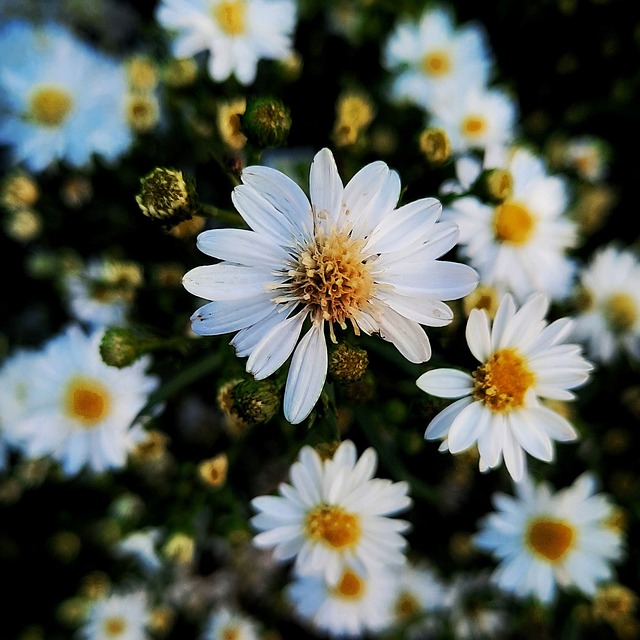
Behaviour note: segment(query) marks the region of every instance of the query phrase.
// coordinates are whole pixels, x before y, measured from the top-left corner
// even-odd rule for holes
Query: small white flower
[[[37,27],[21,20],[9,20],[0,28],[0,143],[10,146],[13,159],[33,171],[42,171],[56,161],[64,161],[75,167],[88,167],[94,153],[109,161],[114,161],[128,149],[132,141],[132,132],[126,121],[125,105],[128,89],[124,64],[94,49],[63,26],[50,23]]]
[[[425,435],[428,440],[443,439],[441,450],[459,453],[477,444],[480,456],[480,470],[486,471],[500,465],[503,458],[508,471],[516,482],[524,476],[526,465],[525,452],[548,463],[554,458],[553,441],[569,441],[577,438],[577,433],[566,419],[543,404],[540,399],[571,400],[576,397],[570,390],[587,382],[592,365],[582,357],[580,345],[563,343],[571,329],[571,320],[563,317],[548,324],[545,318],[548,308],[548,299],[542,294],[533,295],[519,310],[509,294],[501,299],[492,327],[486,310],[472,309],[467,322],[466,337],[470,351],[481,364],[472,374],[456,369],[435,369],[422,374],[416,382],[420,389],[435,396],[458,399],[435,417],[428,426]]]
[[[592,182],[596,182],[605,179],[609,170],[608,163],[610,150],[605,141],[593,136],[584,135],[569,140],[564,147],[563,159],[564,163],[568,168],[572,169],[583,179]]]
[[[133,531],[120,540],[116,545],[114,551],[117,556],[121,558],[128,557],[135,559],[144,570],[150,574],[157,572],[162,566],[162,560],[157,549],[163,532],[158,528],[150,527],[143,530]]]
[[[300,574],[321,576],[334,586],[347,566],[363,576],[370,567],[399,566],[405,562],[404,550],[406,541],[402,534],[409,526],[409,522],[388,517],[407,509],[411,504],[407,483],[373,478],[377,464],[377,454],[373,448],[368,448],[358,460],[354,443],[346,439],[337,449],[332,459],[322,460],[313,448],[306,446],[300,451],[299,460],[292,465],[290,473],[291,484],[282,483],[279,488],[280,496],[260,496],[252,500],[252,505],[258,512],[250,521],[259,532],[254,539],[254,544],[261,548],[273,548],[274,559],[281,561],[295,560],[295,569]]]
[[[577,225],[566,214],[570,202],[569,185],[562,177],[549,175],[542,160],[526,148],[513,148],[503,168],[510,172],[513,182],[512,195],[499,205],[486,204],[472,196],[462,196],[444,209],[442,218],[456,223],[460,229],[459,252],[479,273],[481,281],[511,294],[520,302],[534,292],[544,292],[553,299],[564,299],[571,293],[576,265],[568,258],[567,251],[575,246],[577,237]],[[465,162],[466,181],[474,174]]]
[[[293,606],[296,615],[303,621],[311,624],[315,630],[324,632],[331,637],[360,637],[367,632],[380,632],[391,624],[391,600],[396,592],[396,577],[394,573],[378,570],[365,575],[347,567],[340,575],[336,583],[332,585],[323,580],[322,576],[298,576],[288,586],[285,592]]]
[[[450,323],[454,314],[443,301],[464,297],[477,286],[477,273],[467,265],[437,260],[454,246],[459,232],[454,224],[437,222],[442,206],[433,198],[424,198],[395,209],[400,195],[400,177],[383,162],[374,162],[359,170],[344,187],[331,151],[323,149],[315,157],[310,169],[310,200],[296,183],[282,173],[268,167],[254,166],[242,170],[242,184],[234,189],[231,199],[251,229],[208,229],[197,237],[199,250],[223,261],[219,264],[196,267],[183,276],[183,284],[189,292],[211,302],[197,310],[191,318],[193,331],[200,335],[218,335],[238,330],[231,342],[238,356],[248,356],[246,369],[258,379],[267,378],[292,356],[284,396],[284,415],[291,423],[299,423],[309,415],[322,392],[329,362],[324,327],[327,322],[331,339],[335,342],[334,324],[346,330],[349,322],[355,334],[376,334],[393,343],[409,362],[426,362],[431,356],[430,341],[421,325],[442,327]],[[306,322],[309,329],[298,341]]]
[[[233,74],[241,84],[248,85],[255,81],[258,63],[261,59],[286,60],[292,53],[292,42],[297,16],[296,3],[292,0],[161,0],[156,9],[156,18],[160,25],[175,35],[172,45],[174,55],[179,58],[188,58],[205,51],[209,51],[208,70],[211,78],[219,83]]]
[[[583,266],[579,273],[579,295],[581,307],[576,314],[573,335],[575,339],[584,344],[588,355],[595,361],[605,364],[610,364],[623,353],[629,356],[636,361],[640,361],[640,262],[637,252],[612,244],[596,249],[587,265]]]
[[[152,636],[149,631],[151,616],[147,593],[139,589],[129,592],[113,593],[97,600],[91,605],[87,620],[78,631],[80,637],[86,640],[150,640]]]
[[[105,365],[99,353],[102,330],[87,334],[77,325],[71,325],[61,333],[52,337],[35,357],[23,383],[28,389],[28,401],[15,419],[6,425],[14,434],[22,453],[28,457],[50,456],[61,463],[66,476],[76,475],[84,466],[95,474],[126,465],[127,454],[144,438],[144,429],[134,421],[159,383],[159,379],[144,372],[151,363],[147,356],[122,369]],[[5,425],[5,417],[0,417],[0,422]],[[5,407],[0,407],[1,416]]]
[[[499,563],[491,578],[500,589],[521,597],[534,596],[547,604],[555,598],[558,586],[564,589],[572,587],[589,596],[594,595],[599,584],[613,579],[612,562],[620,560],[623,550],[622,534],[614,525],[614,509],[607,495],[596,492],[596,482],[592,473],[584,473],[569,487],[555,493],[547,482],[542,482],[536,485],[529,476],[515,486],[515,498],[499,492],[492,497],[496,511],[483,517],[473,541],[479,548],[492,554]]]
[[[232,610],[229,606],[219,606],[209,615],[205,623],[203,632],[200,640],[259,640],[261,635],[258,623],[250,616],[241,612]]]

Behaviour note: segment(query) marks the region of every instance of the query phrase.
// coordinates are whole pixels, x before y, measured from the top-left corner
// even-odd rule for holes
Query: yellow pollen
[[[496,352],[472,374],[474,378],[474,388],[473,395],[475,399],[483,402],[492,412],[508,412],[523,406],[527,390],[535,384],[535,375],[527,366],[524,358],[514,349],[507,348]]]
[[[550,562],[557,562],[563,559],[572,546],[576,537],[574,528],[565,521],[551,518],[536,518],[529,525],[526,534],[526,542],[534,552]]]
[[[55,86],[40,86],[31,94],[29,102],[29,115],[38,124],[51,127],[58,126],[65,120],[72,108],[73,104],[72,98],[67,91]]]
[[[345,233],[337,233],[317,236],[314,241],[300,253],[296,267],[290,271],[291,281],[290,286],[297,298],[314,309],[317,314],[331,323],[337,323],[342,329],[346,329],[346,319],[351,321],[355,333],[359,336],[359,329],[356,323],[357,316],[370,299],[375,284],[369,266],[363,257],[362,250],[365,240],[355,240]],[[331,327],[331,339],[336,342],[335,336]]]
[[[336,586],[334,592],[341,597],[349,599],[359,599],[363,594],[364,582],[354,573],[352,571],[346,570],[343,574],[340,580]]]
[[[85,427],[91,428],[104,419],[110,411],[111,399],[110,393],[102,383],[94,379],[79,376],[71,380],[67,387],[65,398],[66,409],[69,416],[77,420]]]
[[[448,73],[451,68],[451,63],[449,57],[445,52],[437,51],[433,51],[424,56],[422,63],[423,71],[427,74],[433,76],[442,76]]]
[[[240,637],[240,633],[238,629],[231,627],[226,627],[222,632],[221,636],[222,640],[236,640]]]
[[[404,620],[410,619],[417,615],[420,611],[420,606],[416,597],[411,593],[405,591],[401,591],[396,600],[394,609],[397,619]]]
[[[535,219],[523,205],[513,201],[508,201],[495,208],[493,223],[496,237],[500,242],[508,242],[514,244],[524,244],[529,240],[533,232],[535,225]]]
[[[246,6],[244,0],[224,0],[216,5],[213,10],[213,17],[219,25],[221,29],[229,35],[236,36],[244,33],[246,20]]]
[[[335,549],[356,546],[361,536],[361,529],[358,517],[339,508],[326,505],[321,505],[309,512],[305,522],[305,530],[308,537],[315,541],[321,542]]]
[[[638,309],[635,302],[632,297],[628,294],[621,292],[612,295],[605,301],[605,315],[610,325],[614,331],[619,332],[627,331],[633,327],[638,318]]]
[[[468,116],[463,120],[461,128],[464,135],[477,136],[483,133],[486,129],[487,124],[484,118],[480,116]]]
[[[107,637],[111,637],[115,638],[123,634],[126,629],[126,623],[124,619],[120,617],[112,617],[106,619],[104,623],[104,630]]]

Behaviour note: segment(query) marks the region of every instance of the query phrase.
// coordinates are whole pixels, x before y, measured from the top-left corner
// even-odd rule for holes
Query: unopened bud
[[[443,129],[437,128],[429,128],[422,131],[419,137],[419,146],[420,150],[430,164],[437,165],[443,164],[449,160],[451,156],[451,146],[449,138],[447,134]]]
[[[198,472],[200,477],[204,484],[213,487],[219,487],[225,484],[227,476],[228,466],[228,457],[226,453],[222,453],[214,457],[203,461],[198,466]]]
[[[232,388],[233,410],[237,415],[249,424],[257,424],[267,422],[275,416],[280,406],[280,398],[276,387],[272,382],[265,380],[244,379]]]
[[[342,342],[333,349],[329,357],[328,372],[336,381],[343,383],[351,383],[360,380],[366,371],[368,364],[368,354],[364,349]]]
[[[242,131],[250,143],[259,148],[276,147],[282,146],[286,143],[292,123],[290,111],[280,100],[272,98],[255,98],[247,102],[245,113],[241,115],[240,119]]]
[[[107,365],[121,368],[129,366],[135,362],[141,354],[140,343],[139,339],[131,330],[121,327],[112,327],[106,329],[102,337],[99,348],[100,354],[102,359]]]
[[[492,202],[498,203],[506,200],[511,197],[513,189],[513,178],[511,174],[508,170],[496,168],[497,169],[490,169],[482,173],[479,180],[482,195]]]

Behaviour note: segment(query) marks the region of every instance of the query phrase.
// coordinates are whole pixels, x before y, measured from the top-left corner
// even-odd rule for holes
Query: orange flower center
[[[321,505],[312,510],[306,517],[305,530],[309,538],[315,541],[319,541],[335,549],[341,549],[355,546],[361,538],[361,529],[358,517],[339,508],[326,505]]]
[[[67,387],[65,398],[66,411],[68,415],[81,423],[84,427],[89,428],[93,427],[100,422],[109,414],[111,407],[111,394],[102,383],[94,379],[78,376],[71,380]]]
[[[575,529],[565,521],[557,519],[541,517],[533,520],[529,525],[526,534],[526,543],[534,552],[548,561],[554,563],[558,562],[563,559],[570,549],[571,549],[576,537]]]
[[[244,0],[224,0],[215,6],[213,10],[213,17],[223,31],[229,35],[233,36],[237,36],[245,32],[246,24],[246,6]]]
[[[512,201],[508,201],[495,208],[493,223],[496,237],[500,242],[507,242],[518,245],[526,243],[530,238],[533,232],[535,225],[535,219],[523,205]]]
[[[442,76],[448,73],[451,68],[451,62],[448,55],[442,51],[433,51],[424,56],[422,63],[422,69],[427,75],[434,76]]]

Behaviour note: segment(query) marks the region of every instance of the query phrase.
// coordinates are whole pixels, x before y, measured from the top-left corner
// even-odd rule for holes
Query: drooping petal
[[[392,342],[404,357],[411,362],[416,363],[426,362],[431,356],[431,347],[426,332],[419,324],[402,316],[388,307],[380,314],[379,325],[380,336],[384,339]]]

